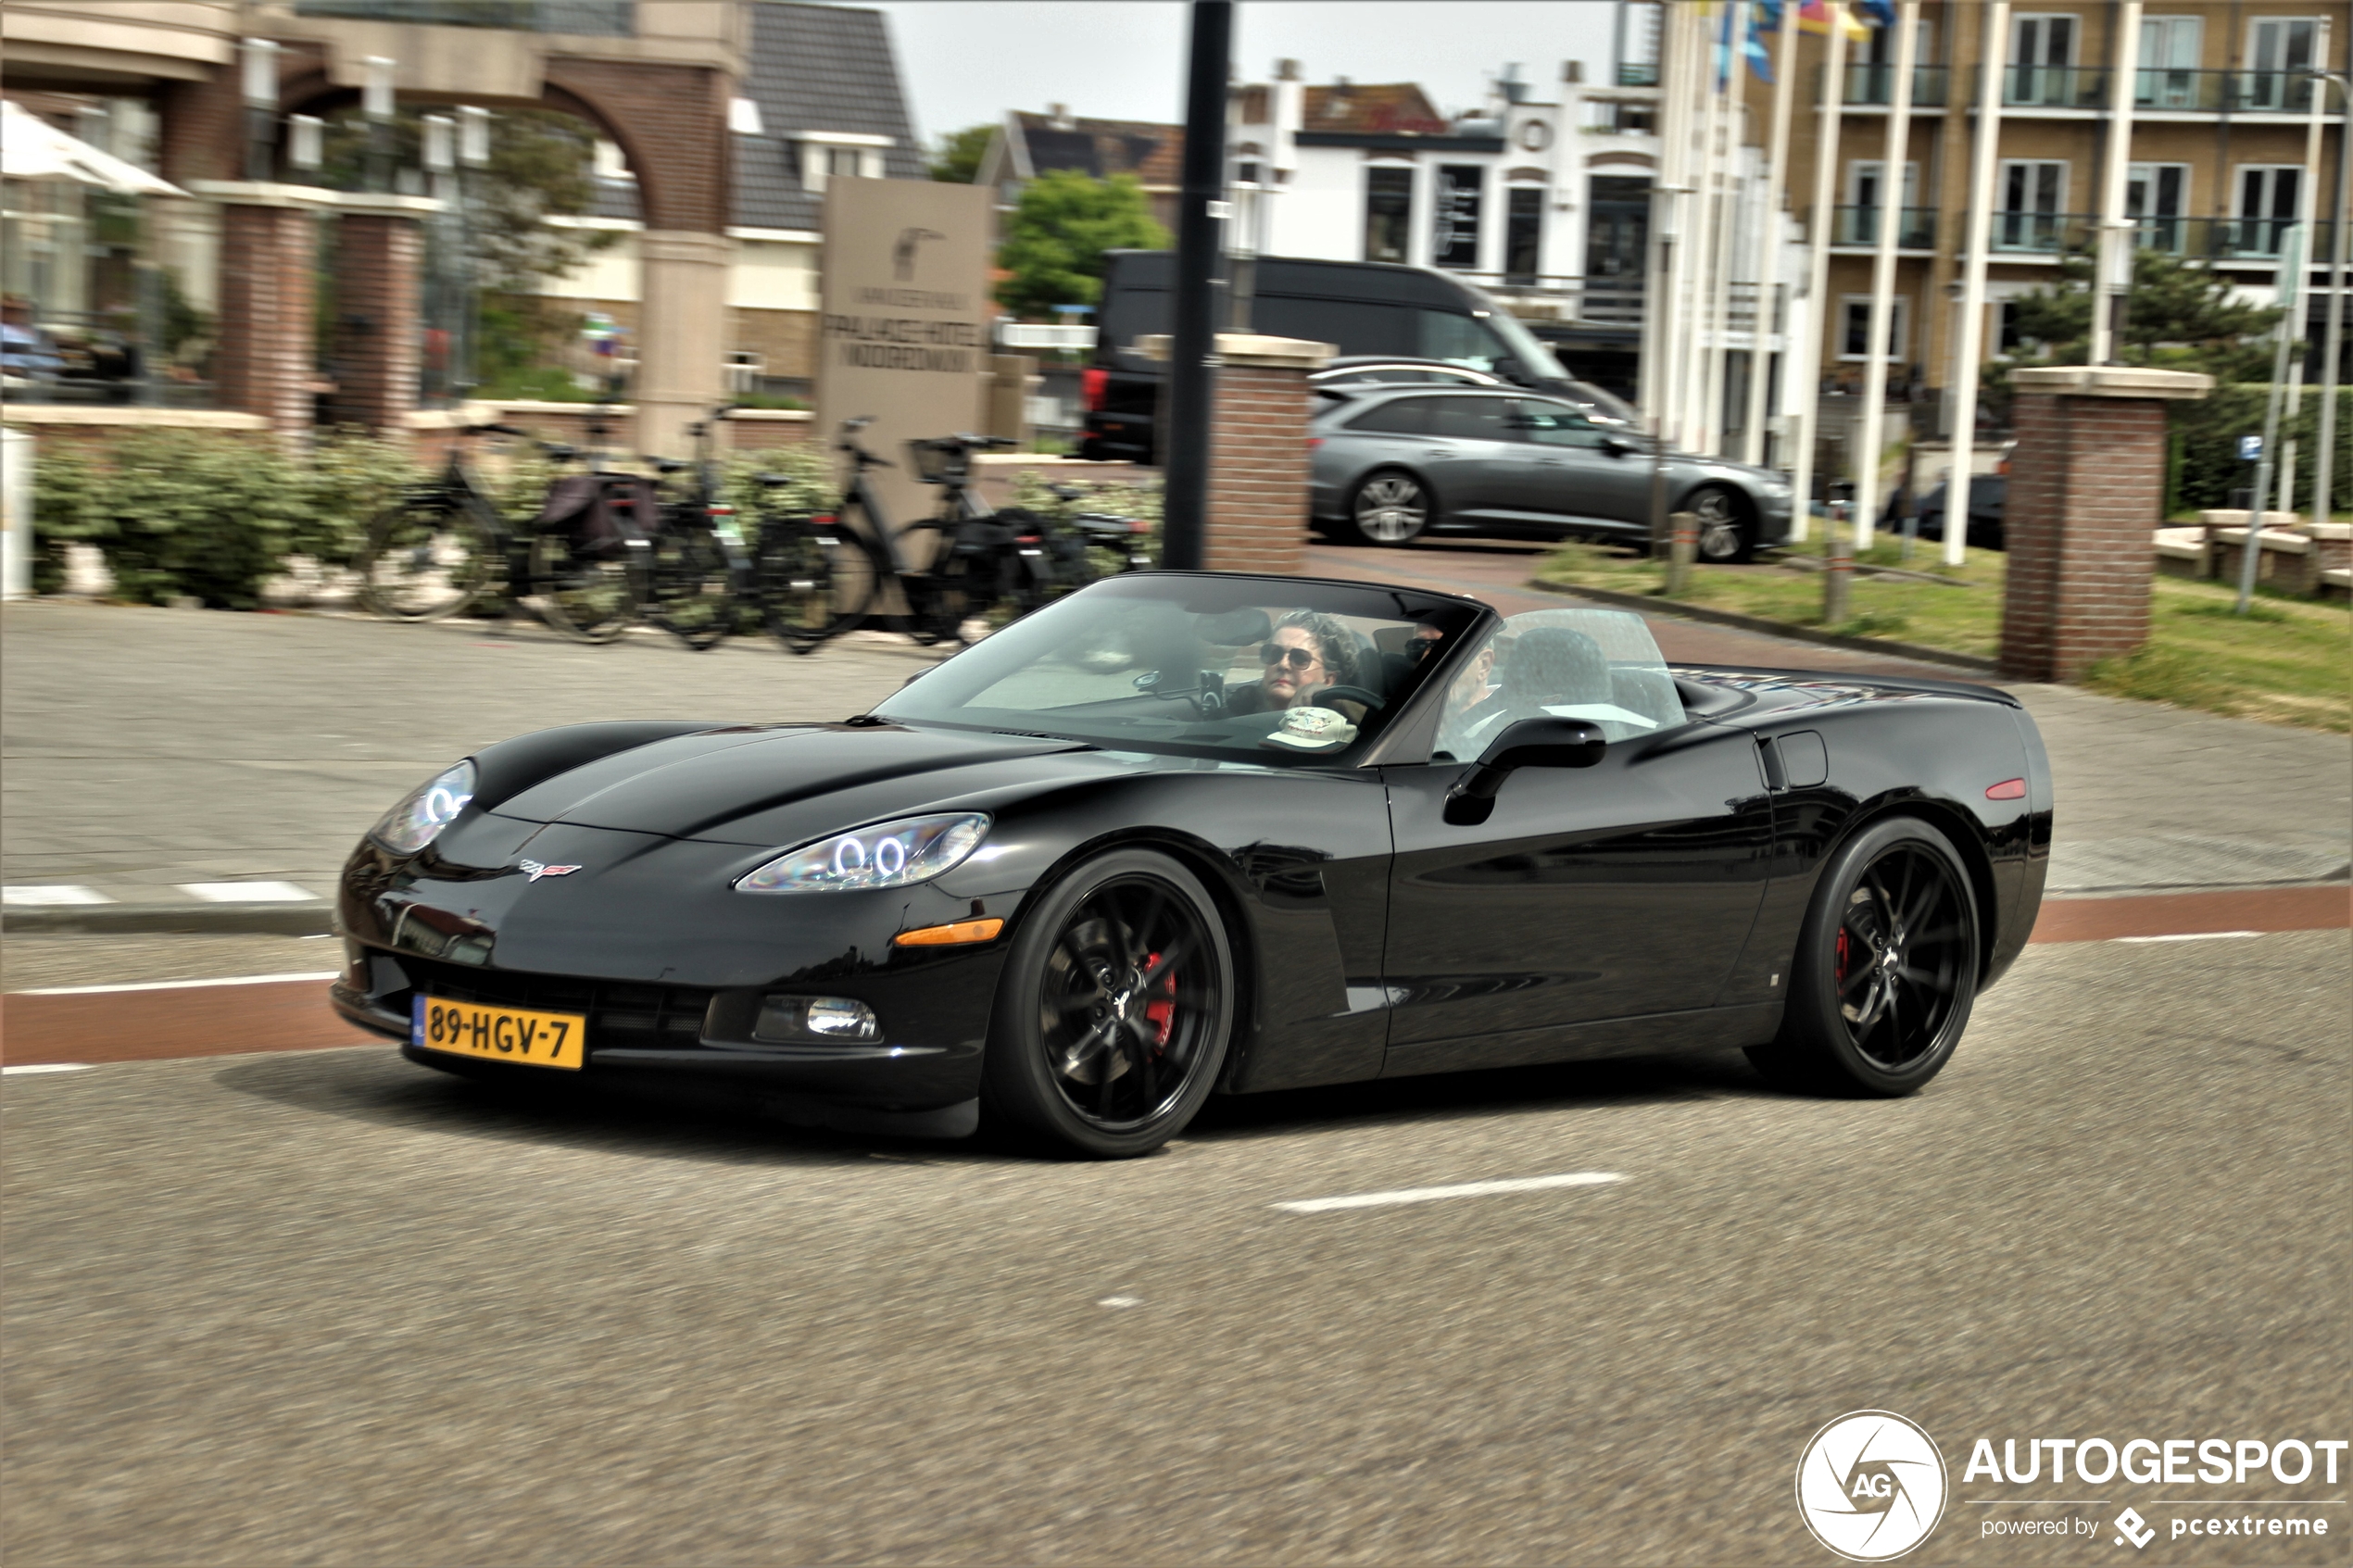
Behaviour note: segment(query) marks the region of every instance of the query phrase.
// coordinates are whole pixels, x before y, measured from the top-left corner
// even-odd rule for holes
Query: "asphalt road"
[[[2095,1538],[1982,1539],[1988,1518],[2110,1516],[2127,1501],[2156,1523],[2218,1499],[2333,1520],[2330,1538],[2166,1542],[2149,1562],[2345,1562],[2353,1485],[2059,1488],[1960,1481],[1974,1436],[2351,1437],[2347,933],[2036,947],[1982,1007],[1956,1063],[1919,1098],[1857,1105],[1773,1095],[1735,1057],[1642,1060],[1223,1101],[1163,1156],[1122,1165],[1038,1162],[985,1145],[886,1144],[579,1097],[516,1100],[406,1065],[384,1047],[132,1063],[6,1077],[0,1544],[10,1562],[1827,1562],[1791,1501],[1800,1448],[1829,1419],[1871,1406],[1908,1415],[1944,1446],[1956,1500],[1911,1562],[2057,1562],[2141,1556]],[[1617,1174],[1616,1183],[1302,1214],[1276,1202],[1571,1172]]]

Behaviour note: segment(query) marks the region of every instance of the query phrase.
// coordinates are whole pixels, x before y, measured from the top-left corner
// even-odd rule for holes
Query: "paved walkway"
[[[1,612],[0,871],[12,915],[60,897],[250,913],[281,899],[289,917],[314,908],[359,833],[406,787],[481,745],[519,732],[594,719],[708,716],[716,721],[847,716],[872,705],[935,656],[876,634],[795,659],[766,642],[733,642],[702,656],[650,634],[608,648],[579,647],[535,627],[397,626],[362,619],[169,611],[43,600]],[[2053,754],[2060,812],[2054,893],[2291,884],[2344,876],[2353,851],[2353,748],[2342,738],[2119,701],[2060,687],[2020,687]],[[1671,620],[1652,622],[1670,659],[1951,677],[1953,671]],[[1318,551],[1312,570],[1333,574],[1402,574],[1442,588],[1526,571],[1526,561],[1501,551]],[[1488,596],[1511,611],[1561,599],[1496,587]]]

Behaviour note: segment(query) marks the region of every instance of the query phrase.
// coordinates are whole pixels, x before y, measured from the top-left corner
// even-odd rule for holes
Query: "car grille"
[[[708,989],[605,981],[489,970],[427,960],[405,952],[393,956],[412,982],[411,991],[379,997],[380,1004],[407,1014],[416,987],[446,999],[587,1016],[587,1048],[696,1048],[713,991]]]

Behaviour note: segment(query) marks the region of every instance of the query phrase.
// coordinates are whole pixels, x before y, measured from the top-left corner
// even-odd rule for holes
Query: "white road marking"
[[[100,905],[115,902],[112,898],[89,887],[71,884],[18,884],[0,887],[0,907],[28,907]]]
[[[60,996],[106,994],[238,985],[333,981],[340,972],[278,973],[222,978],[149,983],[82,985],[32,989],[12,994],[21,996]]]
[[[0,1066],[0,1075],[67,1073],[91,1070],[87,1064],[60,1063]]]
[[[1548,1189],[1615,1184],[1626,1178],[1613,1173],[1587,1172],[1531,1177],[1495,1180],[1275,1203],[1271,1208],[1292,1212],[1308,1213]]]
[[[200,900],[216,903],[281,903],[319,901],[315,894],[296,884],[281,881],[269,882],[224,882],[179,884],[181,890]]]
[[[1099,1299],[1097,1303],[1100,1307],[1114,1309],[1122,1309],[1132,1308],[1142,1304],[1142,1298],[1129,1296],[1114,1296]]]
[[[2109,940],[2125,943],[2153,943],[2257,937],[2267,934],[2250,930],[2227,931],[2118,937]]]

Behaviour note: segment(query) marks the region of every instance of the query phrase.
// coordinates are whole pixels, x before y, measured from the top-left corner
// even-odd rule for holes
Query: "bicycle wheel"
[[[910,605],[910,633],[925,646],[950,641],[964,646],[975,639],[975,617],[983,617],[976,635],[985,635],[1020,612],[1010,608],[1001,618],[991,618],[1000,599],[993,582],[982,583],[982,573],[994,573],[997,562],[942,551],[933,571],[902,578]]]
[[[648,618],[696,651],[708,651],[733,632],[736,607],[727,543],[707,521],[669,521],[651,545]]]
[[[841,546],[837,540],[829,544],[804,519],[793,518],[770,524],[762,531],[754,565],[753,590],[765,629],[790,651],[799,655],[812,652],[833,633],[839,619],[833,580],[833,557]]]
[[[600,556],[581,550],[562,532],[550,530],[533,536],[529,563],[529,586],[543,619],[550,627],[578,641],[598,645],[617,638],[637,619],[645,595],[643,570],[635,558],[643,552],[632,546],[621,557]]]
[[[355,568],[359,580],[357,597],[362,608],[386,619],[418,623],[446,618],[471,607],[496,583],[504,550],[498,521],[475,507],[441,495],[414,496],[384,510],[370,521]]]

